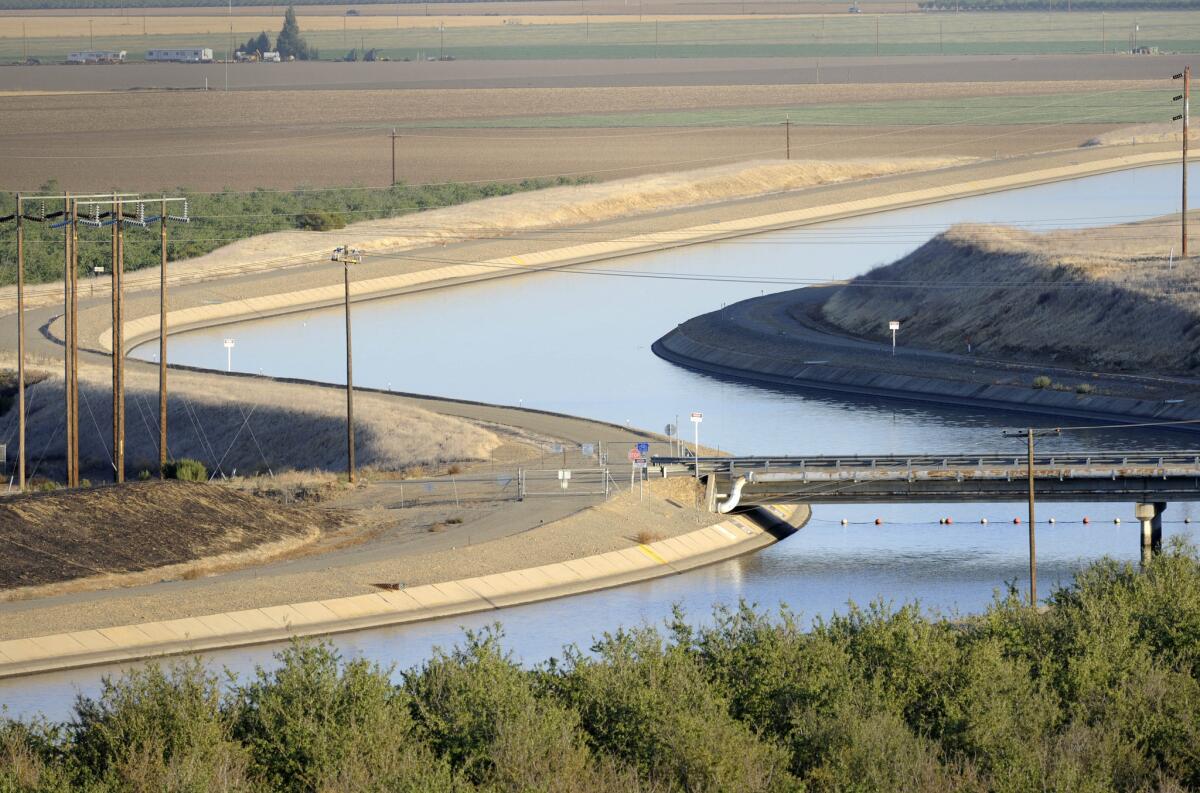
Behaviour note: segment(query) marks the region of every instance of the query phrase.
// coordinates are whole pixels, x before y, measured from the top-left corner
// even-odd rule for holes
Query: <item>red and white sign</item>
[[[702,422],[703,418],[703,412],[692,412],[690,415],[690,420],[694,423],[698,423]]]
[[[631,448],[628,453],[628,459],[631,461],[637,461],[641,459],[641,453],[635,448]]]

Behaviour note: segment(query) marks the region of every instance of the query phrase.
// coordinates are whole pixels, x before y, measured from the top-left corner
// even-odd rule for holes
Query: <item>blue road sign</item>
[[[649,450],[649,443],[645,442],[639,442],[637,445],[637,449],[640,454],[645,455]]]

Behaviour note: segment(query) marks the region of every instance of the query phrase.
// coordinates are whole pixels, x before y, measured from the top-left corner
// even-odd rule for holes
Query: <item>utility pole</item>
[[[1028,521],[1029,564],[1030,580],[1030,607],[1037,608],[1037,568],[1036,543],[1035,486],[1034,450],[1034,438],[1045,435],[1058,435],[1062,433],[1060,429],[1036,431],[1031,427],[1024,432],[1005,432],[1003,437],[1025,437],[1027,441]]]
[[[71,285],[71,301],[70,312],[72,317],[71,332],[68,342],[71,352],[70,399],[68,421],[72,431],[72,441],[68,454],[71,464],[72,476],[71,487],[78,487],[80,483],[79,450],[79,429],[78,346],[78,304],[79,300],[78,267],[78,211],[76,203],[72,202],[67,219],[71,242],[71,259],[70,263]]]
[[[1183,72],[1174,75],[1172,79],[1183,79],[1183,93],[1174,97],[1172,101],[1183,101],[1183,112],[1173,117],[1173,120],[1182,120],[1183,133],[1181,159],[1181,256],[1188,257],[1187,210],[1187,177],[1189,142],[1190,89],[1190,65],[1184,68]]]
[[[1035,491],[1034,452],[1034,434],[1033,429],[1029,427],[1027,435],[1027,472],[1028,494],[1028,530],[1030,581],[1030,606],[1036,609],[1037,603],[1036,533],[1035,510]]]
[[[395,128],[393,128],[390,135],[391,141],[391,184],[393,187],[396,183],[396,144],[397,134]]]
[[[785,116],[785,135],[786,155],[786,159],[790,161],[790,113]]]
[[[349,269],[351,264],[361,264],[362,258],[361,251],[343,245],[333,252],[332,260],[344,264],[344,297],[346,361],[347,434],[348,482],[354,484],[356,480],[354,423],[353,418],[352,336],[350,301],[350,286]]]
[[[124,425],[123,314],[123,206],[115,194],[112,203],[112,291],[113,349],[112,353],[113,391],[112,401],[114,481],[119,484],[124,482]]]
[[[24,284],[24,268],[23,197],[18,193],[15,207],[17,247],[17,310],[18,396],[18,485],[19,491],[24,491],[26,486],[26,424],[25,391]]]
[[[167,387],[167,250],[167,200],[163,196],[160,207],[160,322],[159,345],[159,464],[160,478],[165,478],[165,470],[167,462],[167,410],[168,406]]]
[[[72,300],[72,288],[71,269],[73,260],[71,227],[69,221],[69,210],[71,203],[69,193],[63,193],[64,213],[68,221],[64,226],[64,269],[63,274],[64,298],[64,327],[64,387],[65,433],[66,451],[65,456],[66,482],[68,487],[73,487],[75,477],[74,473],[72,451],[75,441],[74,435],[77,429],[71,422],[72,384],[72,372],[74,368],[71,343],[72,331],[76,319],[71,310]]]

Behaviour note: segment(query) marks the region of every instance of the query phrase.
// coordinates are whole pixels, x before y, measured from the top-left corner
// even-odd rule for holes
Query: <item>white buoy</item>
[[[983,525],[987,525],[988,523],[988,519],[986,518],[981,518],[980,520],[980,524]]]

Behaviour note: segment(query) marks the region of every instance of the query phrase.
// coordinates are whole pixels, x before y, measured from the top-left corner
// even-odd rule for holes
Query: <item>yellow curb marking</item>
[[[662,556],[646,545],[640,544],[638,547],[641,552],[653,560],[660,564],[666,565],[667,561]]]

